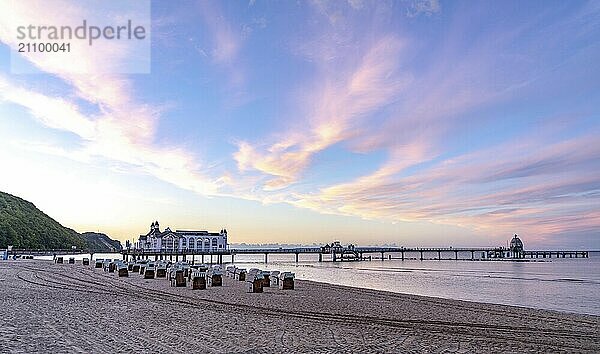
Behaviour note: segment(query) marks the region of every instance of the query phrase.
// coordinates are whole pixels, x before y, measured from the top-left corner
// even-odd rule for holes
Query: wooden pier
[[[167,251],[156,252],[152,251],[126,250],[122,252],[124,259],[135,258],[156,259],[185,260],[189,258],[194,261],[197,256],[202,257],[203,264],[205,255],[209,257],[211,263],[216,256],[216,263],[223,263],[223,256],[230,256],[231,262],[235,261],[235,255],[264,255],[264,262],[268,263],[269,255],[293,254],[297,263],[299,260],[299,256],[305,254],[314,254],[319,262],[327,259],[334,262],[341,261],[353,261],[397,259],[402,260],[413,259],[422,260],[476,260],[489,259],[481,254],[489,255],[499,248],[415,248],[393,247],[356,247],[333,250],[320,247],[302,247],[298,248],[247,248],[241,249],[233,248],[221,251],[205,252],[197,250]],[[522,258],[589,258],[589,251],[562,251],[525,251]]]
[[[235,262],[235,255],[264,255],[265,264],[269,259],[269,255],[280,255],[287,254],[296,256],[294,261],[298,262],[300,255],[314,254],[317,261],[354,261],[395,259],[400,260],[485,260],[503,258],[507,259],[542,258],[589,258],[589,251],[575,250],[540,250],[524,251],[520,257],[508,257],[492,256],[503,254],[504,248],[416,248],[394,247],[358,247],[354,246],[335,249],[320,247],[274,248],[230,248],[225,250],[211,251],[195,250],[191,249],[185,250],[172,250],[150,251],[127,249],[120,252],[124,260],[140,259],[169,260],[175,261],[188,260],[195,262],[197,257],[201,257],[201,263],[224,263],[224,256],[230,257],[230,262]],[[36,256],[86,254],[93,258],[94,251],[78,249],[52,249],[48,250],[14,249],[9,251],[9,255],[32,255]]]

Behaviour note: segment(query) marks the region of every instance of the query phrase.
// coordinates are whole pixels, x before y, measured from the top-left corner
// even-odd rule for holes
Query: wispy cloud
[[[332,145],[345,140],[360,133],[362,125],[369,116],[392,102],[395,96],[409,84],[412,79],[398,71],[402,47],[402,41],[392,36],[388,36],[380,39],[370,47],[358,63],[344,72],[336,71],[325,72],[323,77],[315,84],[316,88],[314,92],[299,100],[308,103],[309,109],[304,111],[303,120],[309,124],[305,128],[287,133],[268,146],[254,146],[247,142],[241,142],[234,158],[241,170],[253,169],[275,177],[267,181],[265,188],[269,190],[285,187],[297,180],[309,163],[312,156]]]
[[[64,81],[80,99],[98,108],[98,114],[84,114],[76,101],[43,93],[12,83],[5,77],[0,77],[0,99],[27,108],[35,118],[48,127],[73,133],[82,140],[82,147],[77,155],[91,158],[102,158],[121,163],[175,185],[204,194],[210,194],[216,192],[216,185],[201,174],[197,156],[180,147],[155,147],[154,142],[158,121],[162,112],[162,107],[138,102],[134,96],[131,81],[122,75],[110,74],[79,74],[65,68],[71,65],[79,65],[82,70],[101,66],[106,62],[118,65],[128,54],[126,45],[78,52],[77,61],[56,61],[54,56],[25,56],[42,71],[53,74]],[[4,7],[0,19],[0,41],[13,46],[15,40],[8,27],[30,23],[43,23],[48,16],[65,23],[74,23],[90,16],[93,10],[75,6],[72,2],[60,4],[56,2],[51,6],[30,6],[41,2],[13,2],[14,6]]]
[[[238,24],[237,22],[227,18],[221,8],[221,4],[217,2],[203,1],[198,3],[199,14],[206,29],[209,35],[209,42],[203,44],[202,52],[207,54],[216,70],[222,73],[224,79],[223,82],[219,82],[228,98],[224,103],[228,108],[240,106],[252,100],[251,92],[247,87],[248,82],[247,69],[240,58],[242,50],[244,46],[244,42],[251,33],[251,26]]]
[[[545,237],[558,232],[564,232],[580,229],[594,229],[600,227],[596,206],[600,195],[600,181],[595,177],[600,171],[600,149],[591,145],[597,134],[589,134],[565,141],[545,142],[533,141],[523,145],[515,144],[503,144],[488,150],[440,161],[430,167],[406,176],[382,172],[387,168],[392,170],[396,164],[391,162],[379,171],[351,182],[322,189],[319,193],[298,195],[294,204],[326,212],[399,221],[404,220],[425,220],[452,225],[459,225],[496,235],[514,232],[523,232],[540,237]],[[535,146],[545,146],[541,150]]]
[[[32,116],[48,127],[72,133],[82,139],[82,147],[77,151],[70,151],[69,156],[90,161],[97,158],[101,158],[128,165],[130,170],[142,172],[174,185],[206,195],[215,194],[217,187],[211,180],[200,173],[201,167],[197,162],[198,158],[182,148],[172,147],[161,148],[154,146],[152,138],[154,134],[152,124],[144,125],[147,121],[141,120],[130,122],[124,116],[115,116],[114,112],[91,117],[82,114],[76,105],[61,98],[47,96],[31,90],[13,85],[0,77],[0,100],[17,104],[29,110]],[[64,151],[46,146],[45,151],[65,156]]]
[[[233,26],[227,21],[217,5],[211,2],[204,1],[200,3],[200,13],[204,23],[210,32],[212,39],[211,48],[209,51],[212,59],[217,63],[225,65],[230,64],[236,59],[241,46],[240,29],[234,30]]]

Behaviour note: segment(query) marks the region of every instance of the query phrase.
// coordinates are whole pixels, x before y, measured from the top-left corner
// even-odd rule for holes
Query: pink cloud
[[[158,147],[154,145],[157,123],[164,108],[139,102],[134,95],[131,81],[121,74],[94,74],[94,69],[110,63],[117,66],[131,54],[128,47],[109,40],[105,46],[77,51],[77,60],[68,61],[56,60],[57,56],[26,55],[26,59],[42,71],[57,76],[70,86],[76,96],[97,107],[98,113],[91,115],[83,114],[76,101],[41,93],[10,82],[7,78],[0,77],[0,97],[4,100],[27,108],[35,118],[48,127],[74,133],[82,139],[82,149],[68,155],[89,161],[95,158],[103,158],[116,163],[122,163],[155,177],[183,188],[210,195],[216,193],[217,185],[214,180],[199,173],[201,165],[198,161],[198,157],[181,147]],[[78,23],[84,18],[95,18],[94,9],[81,7],[71,2],[55,2],[52,7],[41,1],[14,2],[4,8],[0,16],[0,41],[13,46],[15,40],[10,29],[24,23],[45,23],[45,19],[51,18],[60,23]],[[45,151],[60,151],[46,146]]]
[[[304,115],[308,125],[300,131],[296,130],[283,134],[272,144],[253,146],[247,142],[241,142],[234,156],[241,170],[253,169],[275,177],[266,183],[265,188],[274,189],[285,187],[297,180],[309,164],[312,156],[334,144],[348,139],[356,134],[369,115],[388,104],[399,91],[403,90],[410,81],[410,79],[398,73],[398,60],[402,47],[402,42],[393,37],[384,37],[373,44],[360,59],[357,65],[352,67],[346,72],[332,71],[325,77],[317,90],[301,100],[309,103]]]
[[[562,141],[530,141],[525,146],[517,144],[502,144],[492,149],[440,161],[429,167],[404,176],[393,173],[402,171],[392,159],[371,175],[358,178],[354,181],[321,189],[318,193],[298,194],[292,204],[329,213],[395,221],[425,220],[437,223],[462,226],[494,235],[504,235],[516,232],[546,237],[554,233],[600,228],[600,220],[595,205],[600,184],[595,176],[600,172],[600,150],[594,143],[597,134],[593,133]],[[504,183],[503,179],[510,179],[510,183]],[[416,160],[423,155],[415,154]],[[533,149],[534,145],[542,148]]]

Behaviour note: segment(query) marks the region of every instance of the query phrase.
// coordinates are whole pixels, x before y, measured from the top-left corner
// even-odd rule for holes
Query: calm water
[[[600,252],[592,252],[589,259],[540,259],[536,262],[430,260],[423,261],[415,260],[377,260],[357,262],[316,262],[316,255],[302,255],[299,263],[295,263],[294,255],[269,255],[269,263],[264,264],[264,255],[239,255],[235,257],[237,266],[249,268],[253,267],[270,270],[293,271],[298,279],[311,280],[343,285],[419,295],[548,309],[570,312],[600,315]],[[119,258],[119,254],[97,254],[97,258]]]
[[[491,261],[415,260],[378,260],[358,262],[317,262],[305,260],[295,264],[293,256],[269,256],[269,264],[248,262],[244,263],[241,256],[236,256],[236,265],[240,266],[291,271],[296,273],[297,278],[350,286],[367,288],[419,295],[548,309],[570,312],[600,315],[600,252],[592,252],[589,259],[556,259],[534,262]],[[263,256],[249,256],[245,259],[260,262],[264,260]],[[307,256],[309,260],[316,256]]]

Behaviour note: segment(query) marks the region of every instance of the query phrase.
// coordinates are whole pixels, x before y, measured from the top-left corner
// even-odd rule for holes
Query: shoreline
[[[318,281],[312,280],[300,279],[298,281],[326,285],[336,287],[373,291],[405,296],[412,296],[420,298],[436,300],[445,300],[476,305],[495,305],[499,306],[525,310],[531,310],[553,312],[559,314],[574,315],[591,316],[600,318],[600,315],[596,315],[591,313],[585,313],[556,310],[554,309],[540,308],[508,304],[489,302],[468,300],[434,296],[428,295],[414,294],[403,292],[397,292],[389,290],[384,290],[366,287],[336,284],[332,283]]]
[[[189,288],[171,288],[165,279],[145,280],[136,273],[124,278],[87,266],[20,260],[0,263],[0,286],[3,296],[0,314],[8,325],[1,330],[0,347],[14,351],[38,352],[47,335],[55,340],[49,347],[44,344],[44,351],[151,351],[180,352],[184,351],[223,352],[259,351],[264,352],[439,352],[443,351],[464,352],[500,351],[505,352],[575,351],[580,352],[600,352],[600,316],[568,313],[563,312],[406,294],[302,280],[296,280],[296,289],[290,292],[267,287],[264,294],[245,293],[245,283],[224,277],[224,286],[193,291]]]
[[[427,293],[409,292],[388,288],[366,283],[353,285],[343,281],[340,282],[332,279],[317,279],[313,276],[304,277],[298,274],[299,270],[305,267],[309,269],[320,268],[313,262],[309,261],[297,263],[283,260],[277,260],[267,264],[259,261],[239,261],[234,263],[226,262],[222,266],[235,265],[250,268],[258,268],[268,270],[284,270],[296,273],[297,279],[333,285],[345,286],[353,288],[364,289],[389,292],[395,294],[429,297],[440,299],[462,301],[485,304],[509,306],[528,309],[553,311],[568,314],[578,314],[596,316],[600,316],[600,313],[588,312],[579,308],[568,307],[536,306],[530,303],[522,304],[513,301],[499,302],[503,299],[492,299],[489,301],[478,299],[473,299],[466,296],[438,296]],[[388,268],[360,268],[350,267],[340,264],[341,269],[358,270],[367,270],[373,272],[389,272]],[[428,270],[427,264],[420,262],[416,262],[423,267],[403,267],[398,269],[419,270]],[[34,260],[52,263],[51,256],[45,256],[50,258],[37,258]],[[551,263],[551,260],[535,260],[534,258],[533,263]],[[84,254],[74,256],[80,264]],[[568,279],[558,279],[556,280],[544,280],[547,281],[568,281]],[[453,263],[456,260],[441,260]],[[65,263],[70,255],[65,255]],[[538,282],[544,279],[534,279]],[[440,264],[437,260],[434,264]],[[114,254],[117,259],[118,254]],[[576,284],[580,281],[574,281]],[[368,266],[369,262],[364,265]]]

